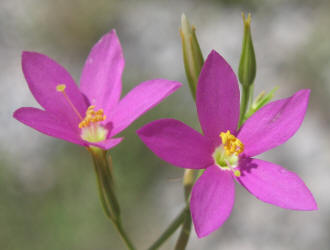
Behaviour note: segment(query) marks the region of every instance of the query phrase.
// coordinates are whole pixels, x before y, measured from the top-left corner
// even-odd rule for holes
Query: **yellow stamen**
[[[86,116],[85,117],[79,124],[79,128],[82,128],[87,127],[94,124],[98,122],[104,121],[106,119],[106,115],[105,117],[104,113],[103,109],[95,110],[95,105],[90,105],[92,106],[89,106],[86,112]]]
[[[228,129],[226,133],[222,132],[220,134],[221,140],[222,138],[222,143],[224,147],[225,151],[228,156],[233,154],[238,155],[244,151],[244,146],[242,142],[237,138],[233,135],[231,134],[229,130]]]
[[[84,120],[83,119],[79,112],[73,104],[68,96],[65,91],[66,87],[66,85],[64,84],[58,84],[56,87],[56,89],[57,91],[62,93],[64,97],[75,113],[76,113],[80,120]]]

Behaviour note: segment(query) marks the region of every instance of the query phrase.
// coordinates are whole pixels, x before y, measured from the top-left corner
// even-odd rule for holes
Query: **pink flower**
[[[196,182],[192,190],[190,206],[193,221],[198,238],[206,236],[221,226],[229,216],[234,204],[234,178],[251,193],[259,199],[286,209],[301,210],[317,210],[317,205],[311,193],[300,178],[294,173],[286,170],[280,166],[253,157],[271,149],[287,141],[299,128],[304,118],[308,103],[310,90],[302,90],[287,98],[270,103],[258,111],[246,121],[242,128],[238,130],[240,96],[236,76],[226,61],[217,52],[212,51],[208,57],[201,72],[197,89],[197,97],[196,101],[199,120],[204,134],[202,135],[183,123],[173,119],[164,119],[155,121],[138,130],[138,134],[142,140],[157,156],[170,163],[179,167],[193,169],[205,169],[204,173]]]
[[[122,85],[122,74],[124,67],[124,59],[120,43],[115,31],[113,30],[101,38],[93,47],[85,63],[81,76],[79,89],[70,75],[63,67],[45,55],[33,52],[23,52],[22,59],[22,66],[23,72],[32,93],[44,110],[30,107],[24,107],[16,110],[13,116],[21,122],[45,134],[77,144],[84,146],[96,146],[107,150],[117,145],[124,138],[113,138],[141,115],[156,105],[180,87],[182,83],[161,79],[151,80],[142,83],[130,91],[125,97],[120,100]]]

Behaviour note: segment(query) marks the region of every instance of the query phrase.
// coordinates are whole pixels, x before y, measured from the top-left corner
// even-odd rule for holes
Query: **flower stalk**
[[[189,239],[191,230],[192,223],[190,211],[189,206],[190,197],[192,188],[195,182],[196,177],[196,173],[197,172],[192,169],[186,169],[184,173],[183,181],[184,191],[185,200],[187,204],[187,208],[185,212],[183,223],[180,234],[175,247],[175,250],[180,250],[185,249]]]
[[[186,208],[184,215],[184,219],[180,234],[178,240],[174,249],[177,250],[183,250],[186,248],[190,235],[192,225],[192,221],[189,207]]]
[[[242,93],[241,99],[240,112],[240,117],[238,125],[238,127],[241,127],[244,121],[245,116],[249,108],[251,101],[252,99],[253,101],[253,89],[254,91],[253,85],[249,85],[251,86],[243,86],[242,89],[241,93]]]
[[[102,206],[107,217],[111,220],[121,237],[123,241],[126,245],[129,250],[134,250],[135,248],[127,234],[124,230],[122,225],[120,213],[120,207],[114,189],[114,182],[112,172],[112,164],[111,157],[107,158],[106,151],[102,149],[95,147],[89,147],[88,149],[92,155],[94,166],[95,171],[97,179],[99,194]]]
[[[187,210],[190,214],[189,208],[187,207],[185,207],[180,213],[173,221],[163,233],[148,249],[149,250],[154,250],[159,249],[160,246],[177,230],[184,221],[186,214]]]

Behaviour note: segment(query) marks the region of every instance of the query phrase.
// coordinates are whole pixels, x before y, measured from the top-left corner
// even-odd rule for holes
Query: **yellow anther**
[[[234,170],[234,174],[236,177],[240,177],[241,176],[241,172],[238,170]]]
[[[103,109],[95,110],[95,105],[90,105],[92,106],[89,106],[86,112],[86,116],[85,117],[79,124],[79,128],[82,128],[90,126],[90,125],[98,122],[103,121],[107,118],[106,117],[104,114],[104,113]]]
[[[66,89],[66,85],[64,84],[59,84],[56,86],[56,89],[58,92],[62,92]]]
[[[221,140],[222,138],[222,143],[226,152],[227,155],[234,155],[232,154],[238,155],[244,151],[244,146],[242,142],[237,138],[233,135],[231,134],[229,130],[228,129],[226,133],[222,132],[220,134]]]

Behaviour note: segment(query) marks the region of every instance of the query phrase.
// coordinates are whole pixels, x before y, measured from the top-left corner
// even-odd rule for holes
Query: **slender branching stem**
[[[148,250],[154,250],[159,249],[160,246],[177,230],[183,222],[185,218],[187,210],[188,212],[189,210],[189,208],[185,207],[180,213],[168,227],[157,240],[153,243],[151,247],[148,248]]]

